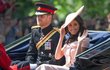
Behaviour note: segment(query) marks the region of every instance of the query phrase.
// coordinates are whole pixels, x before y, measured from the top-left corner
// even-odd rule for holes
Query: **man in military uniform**
[[[36,27],[32,29],[32,33],[29,45],[29,48],[27,53],[26,60],[27,60],[32,64],[38,63],[36,64],[47,63],[61,65],[65,64],[64,63],[64,58],[60,59],[62,60],[57,60],[57,62],[54,58],[54,54],[57,46],[57,43],[59,39],[59,33],[57,32],[52,36],[38,49],[37,48],[36,44],[46,36],[50,31],[54,29],[52,25],[53,15],[54,15],[56,10],[58,9],[52,6],[46,5],[48,4],[41,3],[37,3],[35,4],[37,8],[36,9],[36,13],[34,14],[38,15],[36,17],[37,23],[37,27]]]

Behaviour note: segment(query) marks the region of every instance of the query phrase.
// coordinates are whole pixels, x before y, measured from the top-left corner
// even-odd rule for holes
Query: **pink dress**
[[[64,47],[62,49],[64,53],[65,59],[66,57],[66,62],[64,66],[70,67],[72,64],[73,66],[73,64],[75,61],[74,57],[75,59],[75,54],[78,42],[76,40],[75,42],[69,43],[64,45]]]

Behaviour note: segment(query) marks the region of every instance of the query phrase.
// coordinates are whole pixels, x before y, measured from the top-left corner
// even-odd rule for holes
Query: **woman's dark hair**
[[[78,33],[80,32],[82,36],[83,31],[86,29],[88,29],[84,26],[84,22],[82,18],[78,15],[75,19],[79,24],[80,27]]]
[[[83,31],[86,30],[86,26],[85,28],[83,20],[79,15],[74,19],[78,22],[79,26],[79,31],[76,33],[78,34],[72,35],[71,34],[69,31],[70,37],[66,42],[67,43],[74,42],[72,41],[77,41],[77,39],[80,32],[82,36]],[[67,30],[68,30],[67,26],[65,30],[68,32]]]

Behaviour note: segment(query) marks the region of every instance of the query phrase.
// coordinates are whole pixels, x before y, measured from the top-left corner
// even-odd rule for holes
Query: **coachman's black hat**
[[[51,14],[55,14],[55,11],[58,9],[54,7],[43,3],[37,2],[39,3],[37,3],[34,5],[38,8],[36,8],[36,13],[34,14],[38,15]]]

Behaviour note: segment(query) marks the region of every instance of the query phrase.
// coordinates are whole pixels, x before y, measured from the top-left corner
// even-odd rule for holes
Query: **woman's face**
[[[73,35],[74,35],[79,31],[79,27],[80,27],[77,21],[75,20],[74,20],[66,27],[68,27],[68,31]]]

